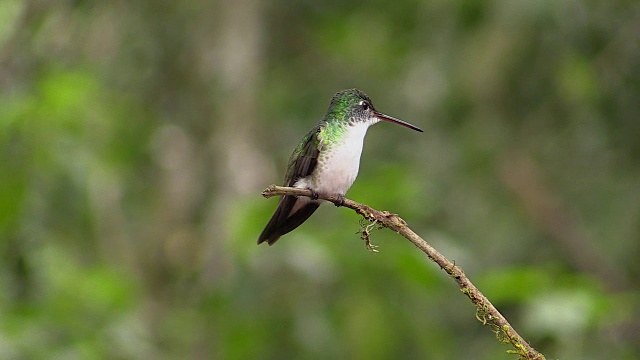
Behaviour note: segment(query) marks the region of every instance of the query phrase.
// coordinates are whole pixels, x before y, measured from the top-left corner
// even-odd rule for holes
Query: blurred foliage
[[[366,138],[360,175],[347,197],[400,214],[413,228],[464,270],[525,338],[551,359],[637,359],[640,355],[640,290],[638,286],[640,247],[640,49],[637,45],[640,5],[633,1],[414,1],[324,2],[234,1],[132,2],[1,0],[0,11],[0,359],[109,359],[386,358],[483,359],[510,358],[504,346],[474,318],[474,309],[445,274],[397,235],[383,229],[372,233],[381,253],[370,254],[359,237],[359,217],[348,211],[324,205],[309,221],[271,247],[254,245],[277,203],[258,196],[263,187],[280,181],[290,153],[299,139],[322,117],[333,92],[356,86],[370,95],[379,110],[425,128],[423,135],[384,123],[373,127]]]

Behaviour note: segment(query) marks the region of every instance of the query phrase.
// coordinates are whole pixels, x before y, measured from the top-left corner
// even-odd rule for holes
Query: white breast
[[[359,170],[359,166],[363,145],[363,141],[367,130],[371,123],[359,123],[347,128],[339,143],[324,147],[324,151],[321,151],[316,168],[311,175],[298,181],[294,186],[310,188],[319,193],[328,194],[337,194],[344,195],[352,185],[356,178]]]

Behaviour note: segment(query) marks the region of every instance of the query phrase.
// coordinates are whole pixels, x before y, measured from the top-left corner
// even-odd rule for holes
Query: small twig
[[[368,250],[375,253],[380,252],[377,250],[378,246],[371,243],[371,232],[377,228],[385,227],[377,223],[377,221],[371,221],[367,219],[362,218],[360,222],[361,229],[358,233],[360,234],[362,239],[363,239]]]
[[[488,324],[498,334],[500,339],[511,344],[514,348],[510,353],[518,354],[521,359],[544,360],[544,356],[528,344],[515,330],[498,310],[494,306],[477,288],[466,276],[460,267],[446,258],[408,227],[406,222],[397,215],[384,211],[379,211],[346,198],[340,199],[336,196],[329,196],[318,194],[320,199],[332,202],[338,206],[343,199],[342,206],[352,209],[357,213],[372,222],[376,222],[398,233],[410,241],[456,281],[461,290],[477,308],[476,317],[483,325]],[[281,195],[288,195],[312,197],[312,192],[307,189],[284,187],[271,185],[261,193],[266,198]]]

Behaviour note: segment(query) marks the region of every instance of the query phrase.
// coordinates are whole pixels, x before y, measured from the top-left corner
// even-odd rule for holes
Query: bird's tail
[[[274,214],[259,237],[257,243],[267,242],[270,245],[274,244],[281,236],[288,233],[296,228],[311,216],[321,203],[296,198],[293,196],[284,196],[281,200]],[[298,200],[306,202],[300,206],[294,206]]]

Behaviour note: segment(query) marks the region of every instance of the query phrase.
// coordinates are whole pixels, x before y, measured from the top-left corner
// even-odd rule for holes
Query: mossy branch
[[[522,359],[545,360],[544,356],[532,347],[516,331],[495,307],[477,288],[466,276],[460,267],[446,258],[408,227],[407,223],[396,214],[385,211],[379,211],[368,206],[348,199],[341,199],[336,196],[329,196],[318,194],[319,198],[329,201],[337,205],[342,201],[343,206],[351,209],[369,221],[380,224],[398,233],[410,241],[443,270],[455,280],[463,293],[469,298],[476,308],[476,318],[484,325],[489,325],[500,340],[511,344],[514,349],[508,352],[516,354]],[[275,186],[271,185],[261,193],[266,198],[281,195],[303,196],[312,197],[312,192],[307,189]]]

